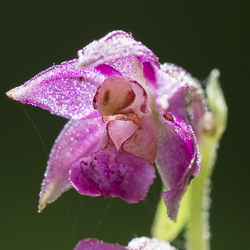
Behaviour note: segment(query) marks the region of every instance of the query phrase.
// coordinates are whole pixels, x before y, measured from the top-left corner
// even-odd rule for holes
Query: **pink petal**
[[[10,97],[23,103],[31,104],[48,110],[53,114],[59,115],[71,119],[80,119],[85,117],[94,111],[93,106],[93,98],[97,89],[106,78],[112,75],[119,75],[119,73],[111,67],[107,65],[96,69],[94,68],[82,68],[80,69],[76,67],[76,60],[63,63],[60,65],[54,66],[39,74],[21,86],[11,90],[6,94]]]
[[[155,93],[154,92],[156,104],[158,105],[164,110],[168,109],[170,105],[169,100],[174,97],[176,93],[177,93],[182,89],[186,87],[185,83],[182,82],[177,79],[170,74],[165,72],[165,65],[168,65],[167,64],[161,65],[161,70],[158,70],[158,69],[154,67],[156,80],[154,83]],[[183,99],[179,99],[178,101],[180,101],[182,105],[183,103]],[[185,107],[183,104],[183,108],[185,109]]]
[[[204,93],[198,81],[182,68],[172,64],[168,64],[164,63],[166,64],[161,65],[161,71],[157,71],[156,101],[161,107],[169,112],[173,113],[191,124],[196,136],[197,140],[199,140],[198,124],[200,120],[203,116],[206,110],[207,105]]]
[[[79,65],[84,66],[96,66],[100,64],[106,63],[112,60],[133,55],[141,59],[139,61],[151,61],[158,65],[159,65],[158,59],[156,57],[153,52],[146,47],[142,43],[135,41],[133,37],[127,33],[122,31],[114,31],[97,41],[94,41],[88,45],[78,52],[79,60]]]
[[[186,190],[190,181],[193,177],[198,176],[201,166],[201,157],[193,130],[187,123],[178,117],[170,114],[164,114],[165,119],[161,118],[162,123],[158,127],[158,155],[156,161],[160,176],[167,191],[162,194],[168,210],[168,214],[171,219],[175,220],[178,212],[180,201]]]
[[[69,172],[71,164],[73,163],[81,157],[88,156],[95,150],[96,150],[100,139],[100,135],[104,130],[106,125],[102,121],[99,115],[96,117],[83,119],[81,120],[72,120],[67,123],[64,128],[55,142],[51,151],[50,157],[48,163],[47,169],[45,173],[45,177],[43,181],[41,190],[40,195],[39,206],[39,210],[42,211],[47,204],[52,202],[59,197],[62,193],[72,187],[69,181]]]
[[[75,250],[126,250],[126,248],[117,244],[104,243],[99,241],[100,240],[95,239],[91,239],[87,238],[79,242],[74,249]]]

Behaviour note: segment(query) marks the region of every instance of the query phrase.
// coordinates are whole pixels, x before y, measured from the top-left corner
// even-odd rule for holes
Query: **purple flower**
[[[155,162],[166,190],[163,194],[164,201],[168,208],[168,215],[175,221],[181,199],[186,190],[191,179],[199,175],[201,164],[201,157],[197,144],[200,118],[204,115],[206,105],[204,95],[197,80],[193,78],[183,69],[171,64],[160,65],[154,53],[141,43],[134,40],[132,36],[122,31],[114,31],[98,41],[94,41],[78,52],[79,59],[65,62],[60,65],[54,66],[39,74],[21,86],[13,89],[7,93],[8,97],[49,110],[53,114],[60,115],[70,120],[61,132],[52,149],[40,194],[39,208],[40,212],[47,204],[52,202],[72,186],[82,195],[109,197],[119,197],[129,203],[135,203],[144,199],[155,176],[155,170],[153,164]]]
[[[83,240],[78,243],[74,250],[154,250],[175,250],[177,249],[173,247],[167,242],[161,241],[157,239],[153,238],[142,237],[138,238],[135,238],[129,243],[127,247],[121,246],[117,244],[104,243],[99,241],[96,239],[90,239],[88,238]]]

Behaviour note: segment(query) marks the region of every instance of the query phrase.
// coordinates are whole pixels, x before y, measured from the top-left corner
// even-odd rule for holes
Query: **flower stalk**
[[[215,69],[211,73],[209,77],[206,89],[206,93],[210,110],[204,116],[200,124],[200,134],[201,136],[199,144],[199,148],[202,155],[202,167],[199,178],[194,179],[190,186],[190,214],[187,232],[187,249],[192,250],[210,250],[210,234],[209,221],[210,195],[211,188],[210,181],[218,150],[219,142],[224,131],[225,131],[227,119],[227,107],[219,82],[219,71]]]
[[[212,169],[214,164],[216,155],[216,150],[219,144],[210,142],[211,143],[204,144],[200,147],[200,151],[203,157],[202,163],[203,165],[199,178],[197,178],[191,183],[190,187],[189,220],[186,233],[187,241],[187,249],[192,250],[196,250],[200,249],[205,250],[210,250],[210,239],[209,216],[209,210],[211,202],[210,199],[210,193],[211,189],[210,184],[210,178],[212,173]]]

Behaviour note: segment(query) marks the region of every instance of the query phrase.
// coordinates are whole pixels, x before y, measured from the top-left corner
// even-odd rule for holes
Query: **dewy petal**
[[[141,43],[137,41],[135,41],[133,37],[127,33],[122,31],[113,31],[108,34],[104,37],[97,41],[94,41],[88,45],[78,52],[78,56],[79,58],[78,62],[80,66],[90,66],[94,67],[100,64],[106,63],[112,60],[133,55],[137,57],[142,61],[151,61],[155,63],[155,64],[159,66],[159,62],[154,53]]]
[[[187,72],[182,68],[172,64],[169,65],[165,64],[166,65],[162,67],[166,70],[166,72],[170,73],[177,79],[186,85],[185,98],[185,106],[187,110],[189,121],[196,135],[196,138],[199,142],[198,124],[201,118],[202,118],[206,111],[207,105],[205,96],[204,92],[201,87],[200,83]]]
[[[164,110],[168,109],[170,105],[169,100],[174,97],[176,93],[177,93],[182,89],[186,87],[185,83],[182,82],[177,79],[170,74],[165,72],[165,70],[164,66],[168,64],[163,64],[165,65],[161,65],[161,70],[159,70],[155,69],[155,74],[156,80],[154,84],[155,86],[155,100],[157,105],[158,105]],[[185,110],[185,107],[182,99],[180,99],[182,105]]]
[[[196,135],[197,140],[199,140],[198,125],[200,120],[206,112],[207,105],[204,93],[198,81],[182,68],[177,66],[173,64],[166,64],[161,65],[161,71],[157,71],[156,92],[156,103],[160,105],[162,109],[167,110],[167,112],[173,113],[191,124],[194,131]]]
[[[176,248],[172,247],[168,242],[162,241],[155,238],[139,237],[140,238],[135,238],[128,244],[127,249],[130,250],[176,250]]]
[[[80,119],[85,117],[93,112],[93,98],[97,89],[106,78],[112,75],[119,75],[119,73],[111,67],[107,65],[105,66],[94,68],[76,68],[76,60],[72,60],[52,67],[43,72],[42,72],[21,86],[13,89],[7,92],[8,97],[12,98],[23,103],[31,104],[48,110],[52,113],[70,119]]]
[[[79,242],[74,249],[75,250],[126,250],[126,248],[117,244],[104,243],[99,241],[100,240],[87,238]]]
[[[177,249],[173,247],[167,242],[161,241],[155,238],[139,237],[141,238],[135,238],[129,243],[127,247],[124,247],[117,244],[103,243],[96,239],[92,239],[88,238],[83,240],[78,243],[74,249],[75,250],[175,250]]]
[[[194,133],[190,125],[178,117],[172,114],[164,114],[164,118],[161,118],[162,123],[158,127],[158,155],[156,160],[156,164],[163,183],[167,191],[163,193],[164,201],[168,209],[168,215],[172,220],[176,220],[177,215],[181,199],[185,192],[191,179],[197,175],[198,177],[201,166],[201,157],[195,137]]]
[[[108,65],[112,67],[121,73],[122,76],[129,77],[134,80],[135,80],[139,83],[144,86],[145,79],[144,78],[143,72],[143,68],[142,64],[136,56],[132,55],[130,55],[130,56],[118,58],[107,62],[107,66]]]
[[[57,198],[64,192],[69,189],[71,185],[69,181],[69,171],[72,163],[73,163],[81,157],[89,156],[94,150],[96,150],[100,139],[100,135],[104,130],[106,125],[102,121],[101,117],[98,114],[97,117],[91,117],[80,120],[72,120],[67,123],[57,139],[54,144],[52,149],[48,163],[47,169],[45,173],[45,177],[43,181],[41,190],[40,194],[39,207],[39,211],[42,211],[47,204],[53,202]]]
[[[152,184],[155,177],[155,169],[149,162],[142,158],[129,153],[121,148],[118,152],[110,136],[108,142],[105,148],[94,153],[89,157],[85,157],[80,159],[72,165],[70,172],[70,180],[74,188],[82,195],[98,196],[100,195],[105,198],[108,197],[119,197],[129,203],[136,203],[145,198],[150,186]]]

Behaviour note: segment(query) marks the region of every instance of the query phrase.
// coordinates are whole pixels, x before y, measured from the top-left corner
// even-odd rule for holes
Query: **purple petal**
[[[71,185],[69,181],[69,174],[70,166],[77,160],[81,157],[89,156],[94,150],[96,150],[100,139],[100,135],[105,128],[106,124],[103,123],[101,118],[98,114],[98,116],[94,118],[88,118],[80,120],[72,120],[67,123],[64,128],[55,142],[51,151],[50,157],[48,163],[47,169],[45,173],[45,177],[42,184],[42,188],[40,194],[39,206],[39,210],[42,211],[47,204],[53,202],[57,198],[64,192],[69,189]]]
[[[179,92],[187,87],[186,84],[180,81],[174,77],[170,74],[165,72],[165,66],[168,64],[163,64],[165,65],[161,65],[161,71],[154,67],[155,69],[155,74],[156,80],[154,84],[155,91],[154,95],[155,95],[156,104],[163,110],[167,110],[170,106],[170,101],[172,97],[173,99],[177,93],[177,96]],[[181,104],[184,110],[185,106],[183,102],[184,101],[181,97],[180,99],[176,100],[181,103]],[[182,112],[181,110],[181,114],[179,114],[178,110],[173,110],[175,111],[174,113],[181,116]]]
[[[127,249],[128,250],[176,250],[176,248],[172,247],[168,242],[162,241],[155,238],[139,237],[141,238],[135,238],[128,244]]]
[[[104,243],[99,241],[96,239],[91,239],[87,238],[79,242],[74,249],[75,250],[126,250],[126,248],[117,244]]]
[[[162,122],[158,127],[158,155],[156,161],[157,167],[164,185],[167,191],[163,193],[163,197],[168,210],[168,214],[171,219],[176,220],[180,202],[188,186],[189,182],[193,177],[198,176],[201,166],[201,157],[193,130],[187,123],[178,117],[171,114],[164,114],[164,118],[161,118]]]
[[[59,115],[71,119],[80,119],[85,117],[93,112],[93,98],[98,87],[108,76],[120,74],[111,67],[107,65],[105,67],[93,68],[76,68],[76,60],[72,61],[66,62],[60,65],[54,66],[39,74],[21,86],[11,90],[6,94],[10,97],[23,103],[31,104],[48,110],[53,114]]]
[[[156,101],[161,107],[169,112],[173,113],[181,118],[186,121],[188,119],[196,135],[196,137],[199,141],[198,123],[203,116],[206,110],[206,100],[202,89],[198,81],[183,69],[175,65],[166,63],[161,66],[161,71],[157,71],[158,78],[156,84],[157,84],[156,89]]]
[[[70,172],[70,180],[74,188],[82,195],[98,196],[100,195],[105,198],[108,197],[119,197],[129,203],[136,203],[145,198],[150,186],[152,184],[155,177],[155,170],[153,166],[144,159],[136,156],[123,150],[118,151],[110,138],[108,145],[105,148],[94,153],[89,157],[82,158],[72,165]]]
[[[97,41],[94,41],[88,45],[78,52],[79,60],[79,65],[84,66],[96,66],[100,64],[106,63],[110,61],[118,58],[127,57],[133,55],[141,59],[139,61],[150,61],[154,63],[159,66],[159,62],[154,53],[141,43],[134,40],[132,36],[125,32],[121,31],[114,31]]]

